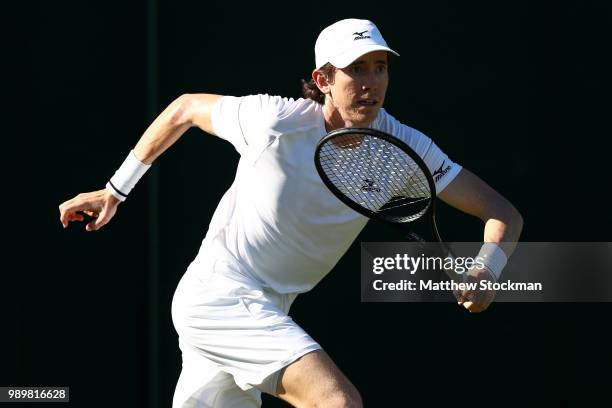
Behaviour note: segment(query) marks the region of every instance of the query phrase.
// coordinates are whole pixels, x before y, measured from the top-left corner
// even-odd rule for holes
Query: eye
[[[387,66],[383,64],[379,65],[377,65],[376,70],[377,73],[385,73],[387,70]]]
[[[350,72],[354,74],[361,74],[363,71],[363,67],[360,65],[354,65],[350,67]]]

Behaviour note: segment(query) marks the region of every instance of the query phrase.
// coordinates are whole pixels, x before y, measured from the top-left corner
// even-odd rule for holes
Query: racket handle
[[[410,241],[415,242],[421,243],[423,248],[426,248],[427,241],[414,232],[410,231],[406,231],[406,239]],[[453,265],[455,257],[445,243],[439,241],[438,244],[439,252],[438,256],[444,257],[449,257],[453,259]],[[460,274],[451,269],[442,268],[446,275],[453,280],[459,282],[463,282],[465,279],[465,274]]]

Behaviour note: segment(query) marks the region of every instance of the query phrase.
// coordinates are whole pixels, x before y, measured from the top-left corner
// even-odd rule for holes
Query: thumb
[[[107,223],[110,217],[108,216],[109,214],[108,208],[109,207],[105,206],[96,218],[88,223],[86,226],[86,230],[89,231],[95,231],[99,229]]]

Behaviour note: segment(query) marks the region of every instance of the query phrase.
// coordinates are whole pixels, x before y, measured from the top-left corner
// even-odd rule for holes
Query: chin
[[[376,118],[379,110],[377,108],[376,112],[371,113],[367,114],[356,114],[352,121],[355,127],[369,127]]]

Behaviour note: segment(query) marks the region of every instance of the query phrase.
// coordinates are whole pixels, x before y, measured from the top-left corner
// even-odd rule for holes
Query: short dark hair
[[[305,99],[311,99],[320,104],[323,105],[325,100],[325,95],[317,86],[313,79],[307,81],[302,78],[302,92]],[[327,63],[319,69],[328,81],[329,83],[333,83],[334,75],[337,68],[330,63]]]

